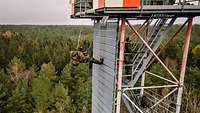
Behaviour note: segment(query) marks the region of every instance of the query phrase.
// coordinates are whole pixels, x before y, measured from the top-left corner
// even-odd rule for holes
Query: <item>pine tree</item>
[[[16,57],[14,57],[9,64],[9,72],[11,76],[11,80],[15,82],[17,82],[20,78],[24,78],[21,76],[21,72],[22,74],[25,69],[26,68],[25,63],[24,63],[19,59]]]
[[[51,109],[52,104],[54,101],[53,95],[51,91],[52,90],[52,86],[50,81],[47,77],[43,76],[41,76],[39,77],[34,79],[32,85],[32,93],[31,93],[34,100],[34,104],[36,107],[36,111],[39,113],[45,113],[47,112],[50,107]]]
[[[56,84],[54,91],[53,90],[55,101],[55,106],[57,113],[72,113],[73,109],[71,108],[70,101],[70,96],[69,98],[67,89],[65,89],[62,83],[57,83],[59,84]]]
[[[199,77],[200,71],[200,69],[199,68],[190,66],[191,67],[187,67],[185,78],[185,83],[189,83],[185,85],[188,85],[188,89],[193,89],[191,90],[195,91],[196,94],[200,94],[200,81],[199,83],[200,79],[200,75]]]
[[[72,81],[71,82],[72,78],[71,76],[72,74],[72,70],[73,72],[72,67],[70,64],[67,64],[62,71],[61,74],[60,78],[60,82],[64,85],[65,88],[70,88],[67,86],[70,86],[70,84]]]
[[[192,49],[192,61],[200,70],[200,44],[197,45],[197,46]]]
[[[75,87],[76,85],[75,89],[72,94],[71,97],[72,98],[76,99],[76,100],[74,100],[74,104],[76,105],[77,111],[75,112],[79,112],[82,111],[84,107],[87,102],[85,102],[90,100],[86,100],[91,97],[91,93],[89,93],[91,87],[90,80],[89,68],[88,64],[79,64],[76,69],[74,78],[73,78],[75,82]],[[79,98],[77,99],[76,98]]]
[[[7,104],[9,96],[11,96],[11,87],[12,87],[10,83],[10,79],[8,75],[5,73],[3,69],[1,69],[0,72],[0,106],[1,110],[0,108],[0,113],[4,113],[7,112],[6,107],[5,107]]]
[[[56,74],[55,67],[52,63],[51,61],[50,63],[46,64],[41,67],[41,70],[39,74],[40,76],[44,76],[48,78],[50,80],[54,80],[52,81],[56,80]]]
[[[91,81],[90,77],[88,64],[79,64],[78,66],[74,66],[70,64],[67,64],[63,70],[62,72],[60,81],[64,84],[65,88],[68,88],[70,99],[71,97],[71,106],[74,107],[75,107],[75,111],[72,113],[76,113],[82,111],[83,107],[84,105],[85,107],[85,103],[89,103],[90,105],[91,91]]]
[[[12,113],[32,113],[32,107],[31,102],[29,98],[30,98],[28,94],[28,83],[26,81],[22,80],[18,81],[17,85],[15,89],[14,91],[13,89],[12,96],[8,98],[8,102],[6,106],[7,110],[7,112]]]

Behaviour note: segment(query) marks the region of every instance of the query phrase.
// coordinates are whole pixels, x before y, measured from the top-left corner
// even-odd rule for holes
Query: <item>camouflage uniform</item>
[[[86,63],[86,62],[89,58],[89,56],[84,54],[83,52],[79,51],[71,51],[71,63],[76,66],[81,63]]]
[[[82,39],[80,40],[79,40],[78,44],[77,51],[71,51],[71,61],[72,65],[77,66],[81,63],[85,63],[89,62],[91,66],[92,63],[99,64],[103,64],[103,60],[102,58],[98,60],[93,58],[92,55],[92,46],[89,47],[89,43],[86,39]]]
[[[77,66],[81,63],[88,63],[86,62],[98,64],[103,64],[103,58],[98,59],[100,60],[94,59],[94,58],[89,56],[87,53],[79,51],[71,51],[71,63],[75,66]]]

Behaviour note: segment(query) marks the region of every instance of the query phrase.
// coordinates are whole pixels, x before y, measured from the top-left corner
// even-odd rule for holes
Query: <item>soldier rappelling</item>
[[[88,61],[91,65],[92,63],[99,64],[103,64],[103,58],[98,59],[98,60],[93,58],[92,51],[92,44],[90,44],[88,40],[84,37],[80,37],[78,41],[78,43],[77,47],[75,51],[71,51],[70,56],[71,54],[71,61],[70,61],[73,66],[77,66],[81,63],[88,63]]]

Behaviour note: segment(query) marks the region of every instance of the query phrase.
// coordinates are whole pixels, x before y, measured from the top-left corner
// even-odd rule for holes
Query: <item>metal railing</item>
[[[174,4],[176,0],[141,0],[142,5],[173,5]]]
[[[184,6],[187,5],[197,5],[195,6],[200,5],[200,0],[141,0],[141,7],[140,8],[142,12],[144,7],[145,6],[149,6],[153,5],[151,6],[160,5],[178,5],[182,7],[183,10],[184,8]]]
[[[199,5],[200,4],[200,0],[179,0],[174,4],[183,5]]]
[[[200,4],[200,0],[141,0],[141,4],[144,5],[199,5]]]
[[[80,12],[84,12],[88,10],[94,8],[92,6],[93,0],[75,0],[74,6],[74,10],[75,14],[79,12],[82,13]]]

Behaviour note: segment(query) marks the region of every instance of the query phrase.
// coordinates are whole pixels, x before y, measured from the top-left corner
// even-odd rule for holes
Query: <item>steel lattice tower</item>
[[[120,113],[121,109],[124,108],[131,113],[158,113],[158,111],[162,111],[164,113],[181,113],[181,104],[184,86],[184,80],[189,46],[192,33],[192,28],[193,18],[200,15],[200,10],[199,1],[196,0],[184,1],[179,0],[175,5],[164,4],[160,5],[152,5],[144,4],[144,0],[141,0],[141,4],[139,8],[111,7],[103,7],[91,10],[90,4],[95,1],[81,0],[77,2],[70,1],[72,10],[71,17],[74,18],[90,18],[94,20],[93,58],[98,59],[103,56],[104,60],[104,64],[102,65],[93,64],[93,84],[92,103],[92,113]],[[173,73],[169,66],[164,63],[159,56],[171,41],[175,40],[179,33],[187,24],[187,30],[184,37],[184,42],[182,48],[182,59],[180,69],[178,75]],[[174,34],[170,37],[166,36],[172,26],[178,18],[188,18]],[[148,71],[154,61],[159,63],[165,72],[167,76],[160,75]],[[145,80],[153,79],[158,80],[151,84],[146,84]],[[139,27],[135,27],[130,23],[138,22]],[[161,95],[160,91],[164,90],[168,90]],[[131,47],[131,51],[127,51],[127,46]],[[196,2],[191,6],[190,2]],[[131,39],[131,43],[126,39]],[[126,32],[128,28],[129,33]],[[143,20],[140,22],[137,20]],[[161,84],[160,81],[164,81]]]

